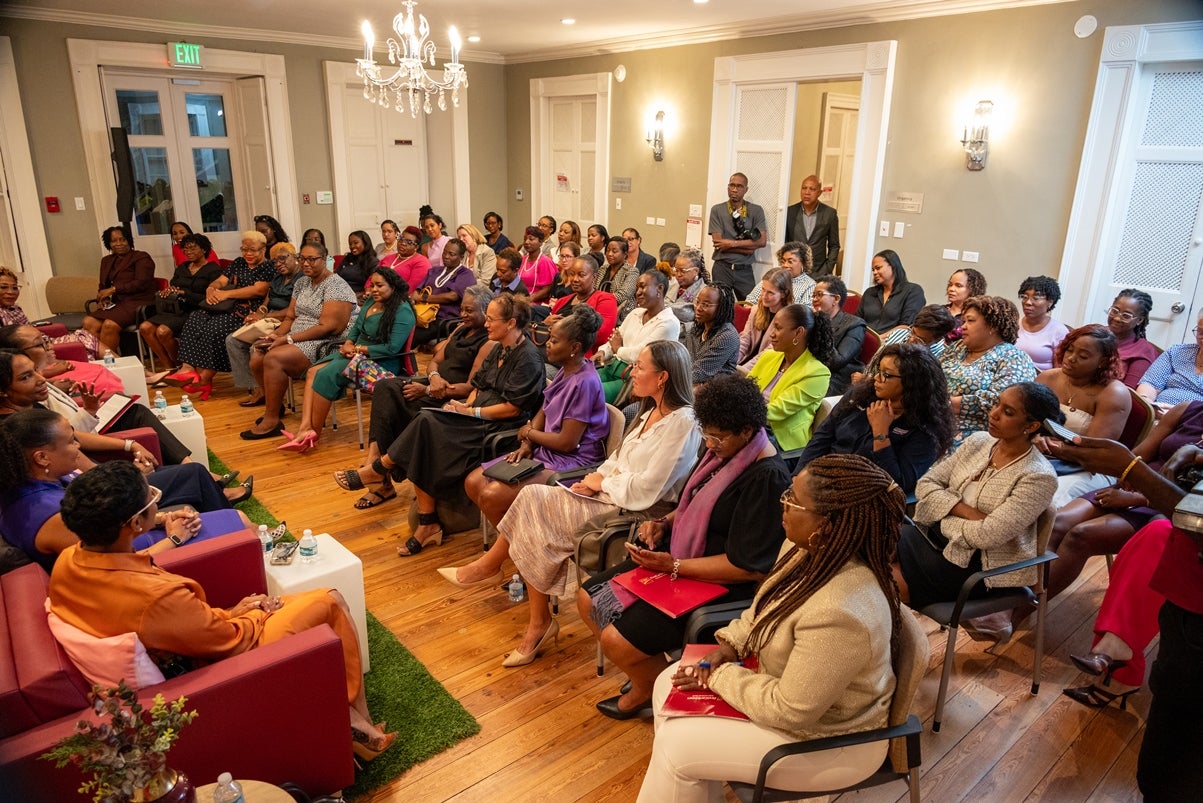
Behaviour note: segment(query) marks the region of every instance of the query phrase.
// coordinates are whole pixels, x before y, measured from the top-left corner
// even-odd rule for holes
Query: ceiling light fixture
[[[565,25],[572,25],[577,21],[573,18],[561,18],[561,23]]]
[[[467,37],[467,41],[474,44],[481,42],[481,37],[478,35],[471,35]]]
[[[449,28],[451,59],[443,68],[443,80],[437,80],[427,70],[427,65],[434,69],[436,46],[429,38],[430,27],[424,15],[413,13],[414,0],[404,0],[405,11],[394,16],[392,26],[397,38],[387,38],[389,63],[398,67],[391,75],[385,76],[373,56],[375,40],[370,24],[366,21],[361,25],[365,43],[364,58],[356,59],[357,74],[363,78],[365,98],[385,108],[393,107],[404,113],[407,99],[411,116],[416,117],[419,107],[427,114],[432,112],[431,97],[437,93],[439,110],[446,110],[445,92],[451,91],[453,105],[458,106],[458,91],[468,86],[466,71],[458,59],[462,43],[455,26]]]

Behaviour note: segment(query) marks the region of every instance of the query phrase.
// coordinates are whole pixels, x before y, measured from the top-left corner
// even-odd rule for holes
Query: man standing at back
[[[714,284],[732,287],[738,300],[744,300],[755,284],[753,269],[755,251],[765,245],[767,240],[767,223],[762,207],[743,201],[748,188],[748,179],[743,173],[734,173],[727,186],[728,200],[725,204],[716,204],[710,211],[708,230],[714,245],[712,275]]]
[[[801,201],[787,208],[785,242],[800,241],[810,245],[813,256],[812,277],[828,274],[835,275],[838,255],[840,249],[838,219],[835,209],[819,201],[821,182],[817,176],[811,175],[803,180],[800,191]]]

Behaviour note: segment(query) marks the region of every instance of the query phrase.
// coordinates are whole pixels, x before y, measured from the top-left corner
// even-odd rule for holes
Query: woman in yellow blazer
[[[810,305],[792,304],[779,312],[770,324],[768,336],[772,350],[764,353],[749,374],[759,385],[768,403],[768,419],[773,437],[782,450],[791,451],[806,446],[812,434],[815,414],[826,392],[831,374],[824,362],[831,359],[833,352],[833,339],[829,321],[826,316],[816,315]]]

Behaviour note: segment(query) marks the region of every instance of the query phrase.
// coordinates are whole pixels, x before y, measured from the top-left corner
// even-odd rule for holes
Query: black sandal
[[[362,489],[366,487],[357,469],[348,469],[334,472],[333,476],[337,485],[344,490],[349,491],[353,491]]]
[[[369,509],[396,498],[397,494],[394,486],[390,485],[386,487],[392,492],[387,494],[383,493],[385,485],[379,490],[370,490],[353,505],[357,509]]]
[[[402,547],[398,549],[398,556],[407,557],[419,554],[424,548],[433,542],[434,547],[442,544],[444,540],[444,532],[441,527],[424,541],[420,541],[414,536],[410,536]],[[418,526],[434,524],[439,525],[438,513],[418,513]],[[402,549],[407,550],[402,553]]]

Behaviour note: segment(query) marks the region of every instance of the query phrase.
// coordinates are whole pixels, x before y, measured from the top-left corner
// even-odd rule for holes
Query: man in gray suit
[[[807,242],[812,249],[813,259],[812,277],[828,274],[835,274],[838,254],[840,249],[838,216],[835,209],[820,202],[821,184],[817,176],[811,175],[803,180],[800,193],[801,201],[788,207],[787,212],[785,242]]]

